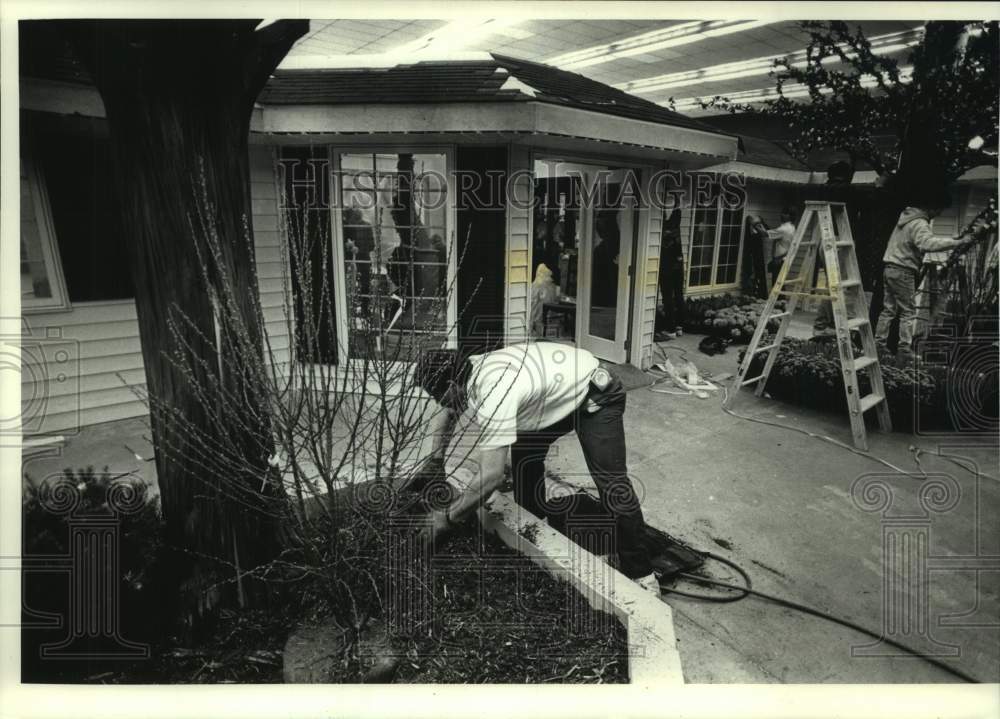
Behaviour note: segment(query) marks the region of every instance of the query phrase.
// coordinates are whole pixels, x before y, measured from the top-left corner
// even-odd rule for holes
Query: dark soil
[[[453,539],[434,557],[432,616],[404,641],[406,654],[395,681],[419,683],[624,683],[628,682],[627,631],[612,615],[596,611],[567,583],[556,580],[529,560],[513,552],[496,537],[473,532]]]
[[[427,583],[433,589],[420,611],[403,612],[389,624],[394,654],[400,658],[396,683],[623,683],[628,681],[627,638],[624,627],[611,615],[593,610],[582,596],[491,536],[481,536],[477,524],[437,548]],[[332,613],[322,597],[302,587],[283,594],[271,609],[238,611],[222,610],[196,643],[149,637],[150,655],[147,659],[54,661],[35,658],[23,674],[24,682],[98,683],[102,684],[275,683],[283,682],[283,649],[289,634],[300,626],[328,622]],[[335,679],[347,683],[359,681],[362,670],[357,661],[343,660]],[[44,642],[62,639],[65,629],[29,633],[29,656]],[[155,605],[136,606],[150,624],[157,621]],[[124,638],[139,642],[148,638],[126,629]],[[129,621],[133,628],[143,622]]]

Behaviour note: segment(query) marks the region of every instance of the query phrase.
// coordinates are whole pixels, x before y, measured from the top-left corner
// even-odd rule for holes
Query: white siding
[[[505,334],[507,343],[522,341],[527,338],[528,332],[530,269],[530,233],[531,214],[530,203],[533,197],[532,168],[528,149],[522,146],[512,145],[509,152],[512,201],[508,202],[507,217],[507,242],[505,266],[506,285],[505,290]]]
[[[70,310],[25,314],[24,319],[25,338],[22,366],[22,407],[25,434],[73,434],[81,427],[115,420],[145,416],[148,410],[138,394],[144,391],[144,372],[134,300],[76,304]],[[287,358],[288,344],[280,270],[283,266],[279,253],[276,189],[271,148],[254,146],[250,151],[254,233],[261,295],[267,329],[279,362]]]
[[[646,231],[639,238],[639,244],[635,268],[638,278],[639,293],[634,304],[635,310],[639,315],[633,326],[638,328],[638,336],[633,339],[631,363],[643,369],[647,369],[651,366],[658,292],[658,281],[663,213],[659,208],[651,207],[640,210],[646,221],[639,226]],[[646,193],[650,191],[647,178]]]

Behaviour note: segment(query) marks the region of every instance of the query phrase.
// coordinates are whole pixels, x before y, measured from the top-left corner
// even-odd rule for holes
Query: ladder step
[[[755,350],[754,353],[755,354],[767,351],[772,349],[778,345],[778,343],[773,343],[764,347],[760,347]]]
[[[811,297],[816,299],[828,301],[831,299],[831,295],[827,292],[805,292],[790,290],[779,290],[779,294],[785,296]]]
[[[849,279],[847,280],[842,280],[839,285],[840,288],[849,288],[853,287],[860,286],[861,281],[857,279]]]
[[[855,371],[860,371],[876,363],[878,358],[871,356],[862,356],[854,359],[854,367]]]
[[[835,243],[837,247],[848,247],[854,245],[853,241],[849,240],[840,240]]]
[[[746,386],[757,382],[764,378],[762,374],[756,377],[749,380],[746,380],[741,383],[741,386]]]
[[[860,412],[863,414],[881,402],[885,400],[884,396],[873,393],[861,398],[860,403]]]
[[[800,275],[795,277],[784,280],[782,284],[790,284],[799,282],[802,279]]]
[[[782,312],[773,314],[769,316],[768,321],[785,317],[790,315],[791,313],[787,311]]]
[[[864,317],[857,317],[847,320],[847,326],[848,330],[854,330],[869,324],[869,319]]]

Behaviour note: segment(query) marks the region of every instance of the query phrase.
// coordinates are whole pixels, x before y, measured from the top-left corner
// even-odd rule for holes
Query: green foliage
[[[163,542],[159,498],[149,495],[149,486],[135,477],[115,477],[108,472],[107,466],[98,474],[92,466],[75,470],[66,467],[61,475],[35,485],[29,480],[23,489],[22,508],[23,533],[25,538],[23,550],[26,555],[68,555],[68,524],[73,518],[104,516],[115,516],[120,523],[121,541],[121,564],[123,579],[130,587],[141,589],[144,577],[148,575],[150,564],[161,550]],[[58,514],[46,506],[45,495],[58,485],[73,487],[81,499],[71,514]],[[128,502],[136,511],[116,512],[109,503],[110,491],[114,485],[127,485],[133,494]]]
[[[774,398],[814,409],[847,413],[847,405],[841,366],[836,346],[832,341],[785,338],[780,348],[766,386],[767,392]],[[948,366],[934,365],[917,368],[910,364],[898,364],[889,356],[880,358],[883,380],[894,429],[906,431],[912,430],[918,417],[924,429],[935,423],[945,428],[949,420],[948,403],[948,383],[961,380],[949,374]],[[767,354],[761,353],[752,362],[748,377],[760,374]],[[858,372],[861,395],[869,394],[871,390],[867,372]]]

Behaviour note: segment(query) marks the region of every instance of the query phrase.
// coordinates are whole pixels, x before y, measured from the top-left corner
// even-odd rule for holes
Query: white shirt
[[[773,230],[768,230],[768,238],[776,241],[774,247],[773,257],[777,258],[782,257],[789,252],[795,232],[795,226],[790,222],[784,222],[777,228]]]
[[[518,432],[534,431],[553,425],[571,414],[586,398],[591,375],[599,366],[598,360],[588,351],[547,341],[528,344],[517,344],[471,358],[472,368],[467,385],[468,406],[456,424],[455,435],[467,448],[490,449],[512,445],[516,440]]]

